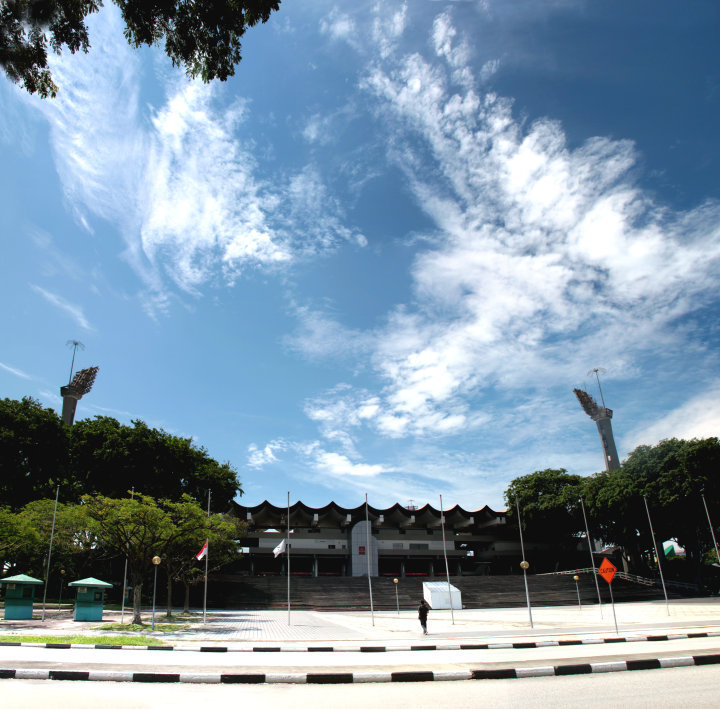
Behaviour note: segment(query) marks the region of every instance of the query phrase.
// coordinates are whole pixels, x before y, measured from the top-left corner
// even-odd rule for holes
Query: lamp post
[[[527,604],[529,616],[529,620],[531,628],[534,628],[532,616],[532,613],[530,600],[527,579],[527,570],[529,567],[529,563],[524,560],[520,562],[520,566],[523,570]]]
[[[580,597],[578,581],[579,583],[579,576],[574,574],[573,579],[575,582],[578,600],[580,610],[582,610],[581,597]]]
[[[155,626],[155,612],[156,594],[157,572],[158,567],[161,562],[161,558],[159,556],[155,556],[152,558],[152,562],[155,568],[154,573],[153,597],[152,614],[152,629],[154,632]]]
[[[61,602],[62,596],[62,589],[64,577],[65,573],[66,573],[64,569],[61,569],[59,573],[60,573],[60,586],[58,602],[58,612],[60,609]]]
[[[398,585],[398,579],[394,577],[393,581],[395,589],[396,599],[397,609],[397,613],[399,616],[399,606]]]

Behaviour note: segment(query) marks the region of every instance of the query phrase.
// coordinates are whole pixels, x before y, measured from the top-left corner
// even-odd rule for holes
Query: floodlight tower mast
[[[586,414],[596,422],[601,441],[606,470],[610,471],[619,468],[620,464],[612,430],[611,419],[613,414],[612,410],[606,408],[601,389],[600,390],[602,406],[598,406],[597,402],[585,391],[575,388],[574,392]],[[599,368],[595,368],[588,373],[594,373],[599,382],[598,372],[603,370]]]
[[[70,374],[71,379],[67,385],[61,387],[60,392],[63,399],[62,418],[65,425],[72,426],[78,401],[91,390],[97,374],[99,367],[95,366],[78,371],[73,378],[72,374],[75,356],[78,348],[84,349],[84,346],[79,341],[71,340],[66,344],[73,347],[73,356]]]

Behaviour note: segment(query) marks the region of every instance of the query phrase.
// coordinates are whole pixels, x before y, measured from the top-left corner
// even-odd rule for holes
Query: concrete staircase
[[[369,610],[370,606],[367,577],[326,577],[290,576],[290,599],[292,608],[324,611]],[[287,607],[287,578],[279,576],[254,577],[227,575],[219,575],[210,577],[208,606],[235,609],[270,609],[281,610]],[[474,576],[452,577],[449,582],[461,591],[463,608],[517,607],[526,605],[524,580],[521,575],[507,576]],[[444,581],[440,578],[415,577],[400,578],[396,588],[391,577],[372,578],[373,606],[375,610],[395,610],[398,602],[401,610],[415,609],[422,599],[422,581]],[[577,604],[576,586],[571,576],[545,575],[528,575],[528,587],[533,606]],[[615,601],[642,600],[659,600],[664,598],[662,588],[646,586],[617,578],[612,582]],[[591,574],[583,574],[578,583],[582,604],[597,603],[597,591]],[[602,603],[610,603],[609,590],[605,581],[599,578]],[[669,591],[670,597],[682,597],[678,593]]]

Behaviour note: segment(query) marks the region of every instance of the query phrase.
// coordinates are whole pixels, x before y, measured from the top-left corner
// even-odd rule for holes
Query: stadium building
[[[445,575],[445,551],[450,575],[508,574],[520,552],[516,529],[506,524],[505,512],[497,512],[487,506],[473,512],[457,506],[444,511],[444,530],[440,511],[429,505],[421,507],[395,505],[385,510],[363,505],[353,508],[342,507],[333,502],[323,507],[312,508],[299,501],[289,508],[276,506],[266,501],[256,506],[234,505],[236,515],[247,524],[247,535],[244,539],[245,553],[236,572],[253,576],[287,575],[287,554],[273,552],[286,537],[289,523],[291,575],[316,576],[367,576],[385,576],[400,577]]]

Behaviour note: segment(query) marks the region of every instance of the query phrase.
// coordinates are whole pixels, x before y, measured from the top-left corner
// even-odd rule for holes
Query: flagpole
[[[124,621],[125,599],[127,583],[127,569],[128,563],[127,552],[128,544],[126,541],[126,551],[124,569],[123,583],[122,592],[121,615],[121,625]],[[134,498],[134,485],[131,490],[131,500],[135,499]]]
[[[601,618],[602,620],[603,616],[602,603],[594,560],[592,545],[592,541],[590,536],[586,513],[583,498],[580,496],[580,501],[584,520],[586,529],[586,535],[587,537],[594,579],[596,587]]]
[[[45,577],[45,584],[43,596],[42,615],[41,619],[43,623],[45,619],[45,609],[47,592],[47,588],[50,570],[51,555],[53,543],[54,533],[60,486],[58,484],[56,492],[56,498],[55,502],[52,522],[50,542]]]
[[[667,592],[665,584],[660,557],[653,528],[652,522],[646,497],[643,496],[649,523],[653,544],[655,550],[659,573],[665,598],[667,614],[670,615]]]
[[[290,542],[289,538],[290,530],[290,491],[287,492],[287,514],[286,545],[287,585],[287,596],[288,618],[288,625],[291,625],[291,613],[290,590]]]
[[[209,561],[209,530],[208,532],[208,536],[206,536],[205,569],[204,594],[203,617],[203,623],[206,624],[207,596]],[[208,523],[210,516],[210,509],[211,491],[209,488],[208,493],[208,505],[207,509]]]
[[[365,529],[367,532],[367,548],[365,552],[367,554],[368,588],[370,591],[370,616],[372,619],[372,624],[375,625],[375,611],[373,607],[372,586],[372,582],[370,579],[370,514],[368,511],[368,506],[367,491],[365,494]]]
[[[443,544],[443,551],[445,563],[448,592],[452,623],[454,626],[454,616],[452,598],[450,581],[449,580],[449,569],[447,555],[445,531],[444,513],[443,510],[442,495],[440,495],[440,505],[441,521]]]
[[[717,558],[720,565],[720,554],[714,532],[705,497],[703,492],[701,496],[705,510],[709,525]]]

